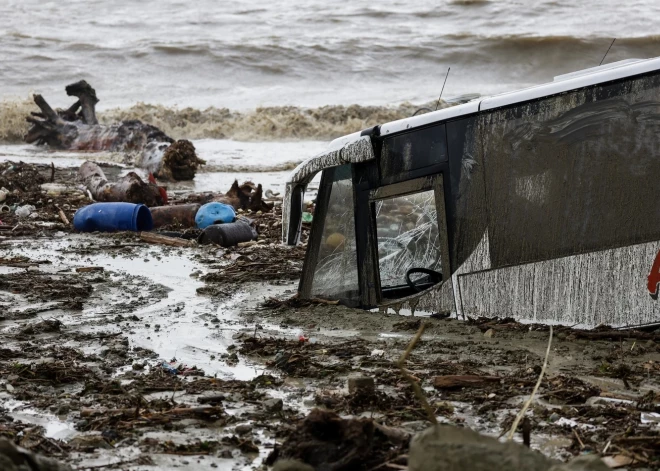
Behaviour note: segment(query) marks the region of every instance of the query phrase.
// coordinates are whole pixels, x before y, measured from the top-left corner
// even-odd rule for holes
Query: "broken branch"
[[[553,331],[552,325],[550,325],[550,331],[546,353],[543,365],[537,382],[534,388],[531,393],[529,398],[524,404],[522,408],[516,417],[508,434],[507,439],[512,440],[517,428],[520,421],[531,404],[535,395],[539,388],[543,378],[547,365],[551,347],[552,343]]]
[[[159,234],[144,232],[140,232],[140,238],[146,242],[165,245],[179,247],[191,247],[196,245],[194,241],[177,238],[173,237],[165,236]]]
[[[404,365],[409,355],[421,337],[426,327],[426,323],[422,323],[414,338],[413,338],[397,364],[404,378],[410,383],[415,395],[420,402],[427,415],[427,417],[432,424],[437,424],[437,420],[434,411],[430,406],[421,388],[409,372],[405,369]]]

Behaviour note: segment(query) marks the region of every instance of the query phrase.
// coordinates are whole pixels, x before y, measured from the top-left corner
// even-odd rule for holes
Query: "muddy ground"
[[[20,219],[10,212],[0,216],[0,435],[30,450],[56,458],[79,469],[136,470],[267,469],[279,456],[312,460],[320,437],[302,438],[300,424],[315,407],[341,416],[365,418],[360,427],[385,426],[412,433],[428,428],[428,415],[395,364],[423,321],[429,324],[405,365],[423,391],[438,420],[497,436],[508,432],[514,416],[536,383],[547,347],[549,327],[502,320],[411,317],[293,299],[305,249],[279,246],[280,213],[249,215],[259,221],[260,237],[255,245],[228,249],[212,246],[176,248],[145,244],[136,233],[75,234],[59,213],[59,208],[70,222],[76,209],[91,201],[72,184],[75,170],[1,163],[0,184],[12,191],[4,203],[11,209],[26,203],[34,205],[36,216]],[[660,336],[659,332],[578,331],[556,326],[546,375],[530,410],[531,448],[562,461],[586,453],[600,453],[615,467],[658,469],[660,462]],[[342,469],[387,470],[406,469],[407,444],[378,434],[360,451],[358,463]],[[368,376],[376,380],[374,393],[348,394],[347,379],[353,376]],[[39,185],[49,182],[69,185],[65,190],[46,193]],[[174,201],[205,198],[182,193]],[[354,437],[344,445],[357,446]]]

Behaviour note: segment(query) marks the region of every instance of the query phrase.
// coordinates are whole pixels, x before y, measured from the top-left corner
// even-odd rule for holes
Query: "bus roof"
[[[445,108],[429,113],[386,123],[380,127],[380,134],[384,136],[461,116],[529,101],[577,89],[660,70],[660,57],[649,59],[631,59],[608,64],[558,76],[551,82],[530,87],[489,97],[482,97],[461,105]]]

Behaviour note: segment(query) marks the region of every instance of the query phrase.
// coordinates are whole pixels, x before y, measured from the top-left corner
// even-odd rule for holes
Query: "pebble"
[[[373,394],[375,390],[375,382],[373,378],[368,376],[357,376],[348,378],[348,388],[349,394]]]
[[[272,399],[265,400],[262,404],[264,408],[268,411],[275,412],[281,411],[283,408],[283,403],[282,399],[276,398],[270,398]]]
[[[83,419],[75,422],[74,427],[75,425],[75,428],[80,430],[85,428],[88,424],[88,421],[84,419]]]
[[[486,338],[492,338],[494,336],[495,332],[492,328],[490,329],[489,329],[482,335]]]
[[[560,415],[558,413],[554,412],[550,415],[550,416],[548,420],[552,423],[553,423],[560,419]]]
[[[253,426],[249,424],[240,424],[242,425],[237,425],[235,428],[235,432],[239,435],[244,435],[249,433],[253,430]]]

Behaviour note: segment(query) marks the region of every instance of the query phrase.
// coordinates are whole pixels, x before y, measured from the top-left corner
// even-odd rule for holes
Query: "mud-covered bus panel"
[[[295,245],[299,242],[302,219],[302,206],[306,187],[318,172],[330,168],[349,163],[357,163],[375,159],[370,136],[363,136],[358,132],[336,140],[332,142],[327,150],[299,164],[290,176],[286,184],[283,206],[282,223],[282,234],[283,242],[288,245]]]
[[[621,71],[616,80],[545,96],[518,103],[489,101],[505,105],[410,129],[407,122],[381,126],[381,137],[352,137],[340,146],[302,164],[289,182],[285,210],[302,205],[302,199],[292,200],[292,191],[322,169],[335,169],[324,174],[312,231],[317,239],[309,242],[308,257],[314,265],[305,264],[306,289],[301,295],[347,300],[365,307],[379,306],[430,312],[449,311],[472,317],[513,317],[520,320],[588,326],[599,325],[636,326],[660,322],[660,211],[654,197],[660,174],[660,71],[656,70],[626,78]],[[433,200],[447,218],[425,243],[440,235],[448,247],[449,272],[443,267],[442,282],[409,296],[404,290],[385,292],[382,288],[382,260],[410,241],[407,232],[420,235],[435,217],[430,211]],[[427,190],[390,195],[384,188],[432,176],[442,179],[442,202]],[[283,236],[296,241],[299,231],[294,236],[287,226]],[[321,239],[328,250],[327,258],[319,252]],[[412,213],[419,221],[420,230],[407,217]],[[300,215],[290,218],[298,231]],[[317,268],[326,270],[316,282]],[[399,209],[387,203],[398,198]],[[386,213],[379,222],[377,211]]]

